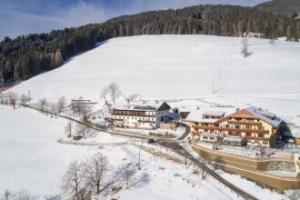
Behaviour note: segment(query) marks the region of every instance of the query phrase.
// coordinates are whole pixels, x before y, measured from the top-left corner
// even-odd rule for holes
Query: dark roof
[[[153,106],[147,105],[136,105],[138,106],[134,106],[133,109],[142,110],[148,110],[155,111],[157,108]]]
[[[158,107],[157,111],[162,111],[169,110],[172,108],[165,102],[164,102]]]

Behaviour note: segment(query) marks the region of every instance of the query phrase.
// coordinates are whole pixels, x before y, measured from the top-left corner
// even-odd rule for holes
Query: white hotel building
[[[113,108],[111,113],[111,117],[112,125],[116,127],[125,128],[148,129],[155,129],[160,127],[160,122],[163,121],[167,120],[169,118],[170,108],[171,108],[166,102],[158,104],[150,105],[128,105],[123,107],[117,108]]]

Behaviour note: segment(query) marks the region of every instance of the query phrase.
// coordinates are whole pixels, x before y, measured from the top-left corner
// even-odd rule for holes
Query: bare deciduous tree
[[[65,109],[66,103],[66,98],[65,97],[61,97],[58,101],[58,113],[64,112],[62,111]]]
[[[86,125],[82,124],[76,124],[75,131],[75,132],[76,133],[72,134],[80,139],[81,138],[85,138],[91,133],[91,129]]]
[[[120,97],[121,96],[121,92],[120,88],[118,84],[114,82],[113,82],[109,84],[108,89],[110,91],[110,95],[113,102],[115,104],[116,99]]]
[[[109,84],[108,87],[105,87],[102,92],[101,97],[105,99],[108,95],[111,99],[114,105],[115,103],[115,102],[121,95],[121,91],[119,85],[115,82],[113,82]]]
[[[90,105],[87,104],[87,103],[80,101],[72,101],[71,106],[72,112],[75,114],[79,116],[80,120],[84,122],[88,122],[91,116],[91,109]]]
[[[43,99],[40,99],[38,103],[39,103],[39,109],[43,112],[45,112],[48,104],[48,102],[46,98],[41,98]]]
[[[64,199],[77,200],[85,200],[90,199],[90,195],[91,195],[89,191],[85,180],[85,176],[84,167],[82,163],[77,163],[79,162],[75,161],[70,164],[68,169],[64,176],[63,181],[62,187],[64,194]]]
[[[16,93],[12,92],[11,92],[7,94],[9,99],[9,103],[15,110],[16,107],[18,95]]]
[[[108,184],[106,180],[107,179],[108,165],[108,159],[104,156],[101,154],[96,154],[90,159],[88,161],[86,165],[85,172],[86,170],[88,184],[95,190],[97,194],[99,194],[107,187],[104,187]]]
[[[49,110],[52,115],[57,116],[58,112],[58,105],[56,103],[52,103],[49,107],[50,110]]]
[[[136,174],[136,166],[131,163],[124,165],[120,166],[113,170],[109,166],[109,162],[107,158],[101,154],[95,154],[94,156],[84,162],[79,163],[75,161],[70,164],[68,169],[63,179],[62,190],[63,188],[63,199],[78,200],[85,200],[90,199],[94,196],[99,199],[99,194],[102,194],[104,196],[109,194],[110,189],[116,191],[121,190],[125,180],[126,189],[141,183],[148,183],[150,179],[148,173]]]

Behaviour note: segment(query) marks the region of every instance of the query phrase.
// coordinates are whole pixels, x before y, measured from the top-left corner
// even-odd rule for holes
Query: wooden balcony
[[[261,128],[261,123],[259,122],[251,122],[237,121],[227,121],[228,124],[239,125],[243,125],[256,126],[260,126]]]
[[[247,129],[243,129],[229,128],[217,127],[201,126],[194,126],[192,127],[196,130],[200,129],[211,130],[225,131],[232,132],[236,132],[240,133],[243,132],[258,133],[267,134],[270,132],[266,130]]]

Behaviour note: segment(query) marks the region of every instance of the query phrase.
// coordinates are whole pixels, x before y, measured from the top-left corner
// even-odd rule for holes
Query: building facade
[[[169,115],[171,107],[166,103],[161,103],[163,104],[151,105],[139,105],[131,106],[120,108],[114,108],[112,109],[111,118],[111,122],[112,126],[122,128],[146,129],[155,129],[160,127],[160,122],[168,120]]]
[[[198,137],[204,133],[208,133],[221,134],[225,136],[230,136],[239,137],[247,140],[248,145],[255,145],[270,146],[270,139],[273,134],[278,134],[280,126],[283,122],[282,120],[271,113],[256,107],[250,107],[244,109],[238,110],[235,112],[226,116],[224,115],[211,115],[203,114],[203,118],[197,122],[193,122],[192,131],[193,137]]]

